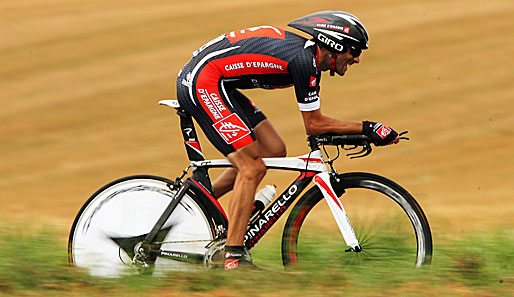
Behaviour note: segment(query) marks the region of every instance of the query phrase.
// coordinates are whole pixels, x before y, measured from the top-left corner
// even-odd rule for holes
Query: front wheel
[[[127,273],[131,270],[136,246],[142,242],[175,195],[177,191],[170,188],[171,181],[160,177],[144,175],[123,178],[106,185],[95,193],[86,202],[75,218],[70,234],[68,246],[70,264],[86,269],[90,274],[97,276],[117,277]],[[157,257],[153,266],[153,272],[163,272],[168,270],[193,268],[192,262],[203,263],[203,258],[206,251],[206,245],[214,239],[215,231],[212,221],[200,200],[189,190],[183,197],[158,234],[156,239],[159,248],[166,252],[167,257]]]
[[[432,239],[429,224],[420,206],[408,192],[393,181],[377,175],[366,173],[349,173],[339,175],[332,179],[332,186],[340,198],[362,248],[360,252],[349,251],[326,203],[322,203],[323,195],[317,187],[311,188],[297,203],[289,216],[284,230],[282,242],[282,256],[284,265],[288,265],[300,267],[320,264],[325,265],[345,265],[362,264],[373,261],[393,262],[397,265],[403,265],[409,263],[419,266],[430,263],[432,254]]]

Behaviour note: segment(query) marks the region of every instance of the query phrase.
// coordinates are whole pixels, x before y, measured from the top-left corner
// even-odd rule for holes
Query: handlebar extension
[[[351,159],[356,158],[364,157],[368,155],[372,152],[371,144],[371,140],[368,136],[364,135],[357,134],[353,135],[334,135],[325,134],[321,135],[312,135],[308,137],[309,145],[312,150],[318,149],[319,145],[329,145],[340,146],[346,150],[351,150],[356,148],[362,145],[362,150],[358,152],[345,154],[347,156],[351,156]],[[344,148],[345,145],[354,146],[350,148]]]

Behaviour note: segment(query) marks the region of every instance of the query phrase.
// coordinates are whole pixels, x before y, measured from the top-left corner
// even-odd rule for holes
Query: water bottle
[[[266,186],[257,192],[254,199],[254,207],[252,211],[252,215],[251,216],[253,221],[253,217],[264,209],[273,199],[276,195],[276,185],[266,185]]]

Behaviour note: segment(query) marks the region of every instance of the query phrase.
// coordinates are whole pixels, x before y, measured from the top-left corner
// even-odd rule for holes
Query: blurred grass
[[[26,229],[21,226],[0,226],[0,296],[94,296],[98,295],[119,296],[182,296],[186,295],[205,296],[237,296],[241,295],[254,296],[272,295],[291,296],[306,294],[317,296],[373,296],[390,295],[413,296],[512,296],[514,292],[514,234],[512,230],[478,232],[462,235],[459,239],[436,237],[433,264],[417,270],[410,262],[394,261],[371,261],[361,262],[357,265],[339,265],[332,263],[324,265],[319,261],[303,266],[303,271],[287,272],[281,267],[280,242],[279,238],[268,238],[252,251],[255,263],[264,269],[263,271],[200,271],[177,272],[157,277],[130,275],[117,279],[104,279],[93,277],[68,265],[66,246],[55,230],[48,228],[32,228]],[[337,246],[338,241],[319,238],[324,244],[320,254]]]

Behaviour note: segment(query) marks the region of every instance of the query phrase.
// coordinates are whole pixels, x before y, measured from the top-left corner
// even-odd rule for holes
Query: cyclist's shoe
[[[226,251],[225,254],[225,263],[224,268],[225,270],[240,269],[260,269],[260,268],[253,264],[250,253],[249,253],[245,248],[243,252],[235,251]]]
[[[204,263],[207,268],[212,269],[223,269],[228,270],[236,268],[241,268],[260,269],[252,263],[252,259],[250,254],[245,248],[239,247],[236,248],[232,247],[225,247],[226,240],[224,239],[222,240],[218,240],[211,243],[210,242],[208,250],[206,253]]]

